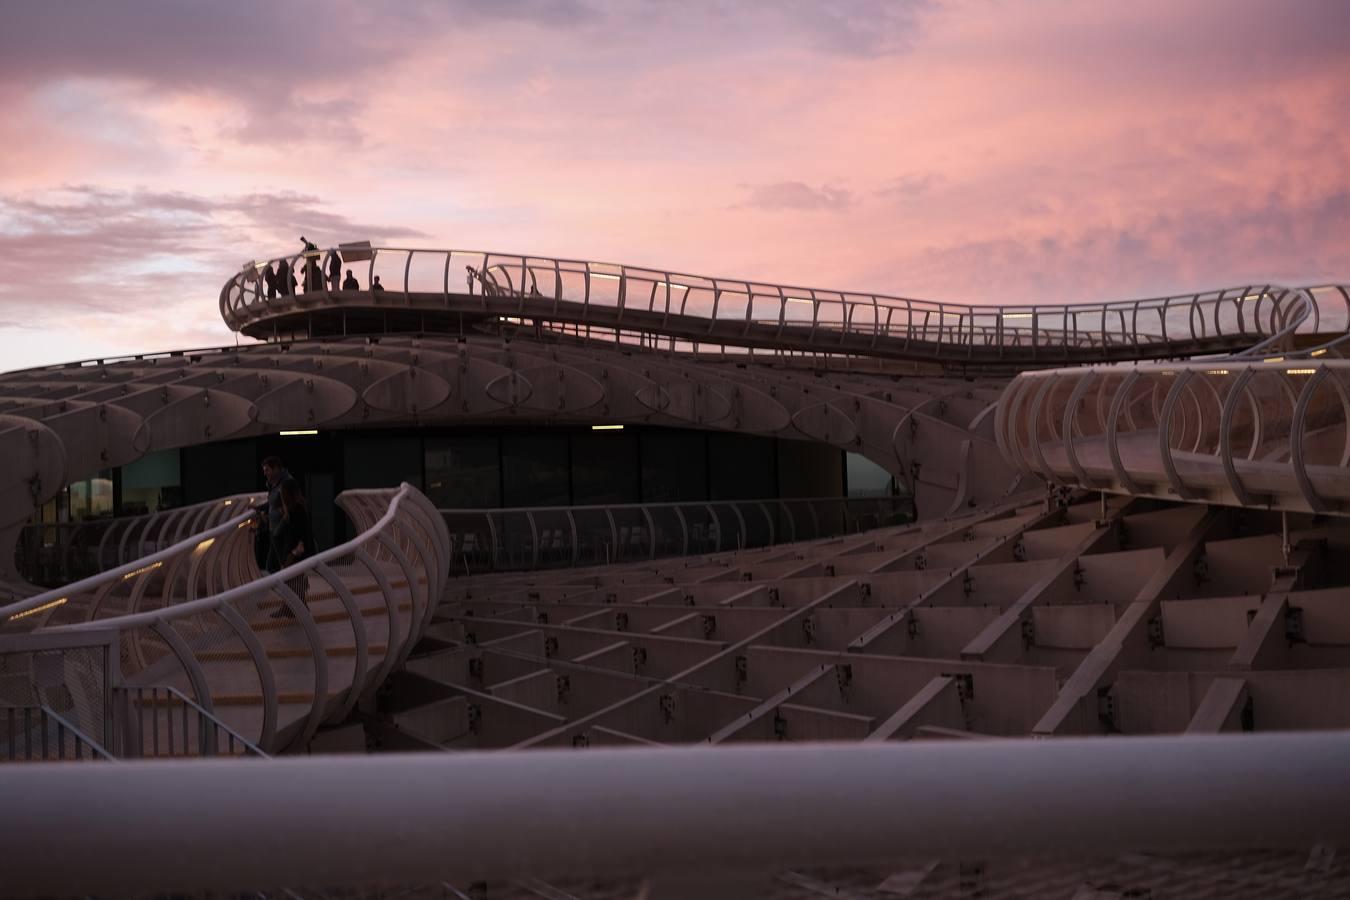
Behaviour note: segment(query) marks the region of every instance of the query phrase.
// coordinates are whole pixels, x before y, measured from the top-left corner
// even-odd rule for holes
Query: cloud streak
[[[1070,4],[1052,0],[744,4],[697,0],[678,6],[598,0],[463,0],[376,7],[351,1],[109,4],[78,1],[8,9],[0,50],[0,320],[0,351],[9,365],[104,352],[234,340],[215,318],[218,287],[241,262],[293,248],[301,232],[321,243],[358,239],[607,259],[702,273],[973,302],[1063,301],[1174,292],[1257,279],[1346,274],[1350,147],[1342,122],[1350,105],[1349,4],[1313,1],[1283,6],[1260,0]]]

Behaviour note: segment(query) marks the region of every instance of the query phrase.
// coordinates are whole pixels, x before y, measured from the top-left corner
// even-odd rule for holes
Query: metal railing
[[[1035,361],[1155,358],[1237,350],[1296,332],[1343,331],[1347,309],[1327,321],[1309,290],[1264,284],[1134,300],[1093,303],[976,306],[677,273],[619,264],[520,255],[488,251],[346,246],[247,264],[220,291],[219,310],[234,331],[279,316],[317,309],[316,302],[471,315],[632,327],[692,340],[729,341],[787,349],[852,351],[884,356],[995,361]],[[342,290],[340,281],[325,276],[335,259],[340,267],[361,270],[356,290]],[[377,276],[382,289],[370,290]]]
[[[253,532],[247,527],[254,514],[249,504],[264,496],[260,494],[225,498],[188,508],[191,523],[210,521],[219,523],[147,554],[121,563],[74,582],[51,589],[0,608],[0,633],[33,631],[45,627],[108,619],[147,609],[154,609],[215,592],[221,584],[246,582],[257,575],[251,552]],[[155,515],[163,522],[172,522],[174,511]],[[120,529],[107,529],[105,539],[122,530],[125,537],[133,533]],[[118,558],[126,556],[119,549]]]
[[[266,753],[173,686],[121,687],[113,689],[114,708],[120,739],[117,745],[120,755],[127,758],[200,757],[241,755],[267,757]]]
[[[272,574],[258,577],[248,513],[145,558],[92,578],[0,608],[0,621],[13,630],[37,625],[37,635],[17,634],[14,639],[40,637],[57,650],[62,641],[76,643],[92,634],[109,634],[119,666],[114,686],[132,688],[171,687],[247,741],[268,752],[312,737],[322,723],[344,719],[363,691],[380,682],[405,657],[424,630],[443,589],[450,561],[449,540],[442,520],[425,497],[407,484],[396,490],[346,491],[337,500],[359,531],[353,539]],[[148,590],[140,585],[154,586],[158,604],[139,603]],[[363,606],[356,598],[374,595],[378,606]],[[0,655],[6,651],[6,636],[0,631]],[[311,612],[310,603],[324,604]]]
[[[1301,356],[1291,354],[1268,358],[1234,357],[1182,364],[1145,364],[1129,367],[1099,366],[1022,374],[1008,386],[996,409],[995,433],[1005,457],[1020,470],[1056,484],[1181,499],[1324,513],[1350,513],[1350,485],[1344,475],[1350,463],[1350,362],[1326,354]]]
[[[58,523],[33,523],[24,527],[17,543],[17,564],[20,573],[33,584],[53,587],[96,575],[109,569],[140,559],[220,524],[263,499],[265,493],[237,495],[141,515]]]
[[[13,762],[36,762],[113,760],[113,756],[97,741],[58,713],[45,706],[0,707],[0,761]]]
[[[912,497],[799,498],[486,509],[439,509],[449,532],[455,571],[468,574],[614,563],[734,551],[854,533],[883,526],[905,524],[915,519]]]

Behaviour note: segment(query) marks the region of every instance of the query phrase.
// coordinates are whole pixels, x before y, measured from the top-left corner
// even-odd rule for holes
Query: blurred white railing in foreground
[[[6,893],[21,896],[229,890],[261,885],[465,884],[491,880],[645,878],[659,896],[716,896],[717,885],[811,867],[881,867],[960,860],[963,866],[1026,857],[1095,857],[1125,854],[1299,850],[1350,843],[1350,736],[1342,732],[1239,736],[916,742],[884,745],[558,751],[289,759],[258,767],[235,761],[124,764],[111,778],[99,767],[47,767],[31,772],[0,768],[0,789],[8,812],[24,825],[6,835]],[[144,865],[145,848],[157,847],[155,866]]]

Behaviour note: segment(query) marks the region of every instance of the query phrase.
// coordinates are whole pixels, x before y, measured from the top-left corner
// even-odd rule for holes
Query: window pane
[[[657,430],[644,430],[641,434],[641,489],[643,502],[662,502],[707,500],[707,472],[706,437],[703,433]]]
[[[509,507],[565,505],[569,504],[568,440],[566,434],[507,435],[503,437],[501,455],[503,490],[502,505]]]
[[[577,433],[572,436],[572,481],[573,503],[580,505],[593,504],[624,504],[637,502],[639,481],[636,434],[632,430]]]
[[[393,488],[405,481],[420,489],[423,463],[421,441],[419,437],[374,435],[351,435],[343,443],[344,475],[344,488]]]
[[[777,444],[779,483],[779,496],[789,498],[816,497],[838,497],[844,493],[844,452],[839,448],[818,442],[793,440],[778,440]]]
[[[122,468],[122,515],[135,515],[167,509],[180,505],[182,501],[180,450],[174,449],[151,453]]]
[[[847,456],[847,473],[848,497],[865,497],[888,496],[894,493],[892,477],[890,473],[862,455],[849,452]]]
[[[428,438],[425,444],[425,465],[428,495],[437,507],[444,509],[464,509],[497,507],[501,505],[499,445],[496,437],[474,436],[470,437]]]
[[[771,497],[776,495],[775,441],[771,438],[725,433],[709,434],[708,457],[710,472],[710,499],[741,499]]]

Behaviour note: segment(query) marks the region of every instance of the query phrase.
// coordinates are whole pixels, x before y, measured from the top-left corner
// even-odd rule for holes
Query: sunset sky
[[[1300,283],[1350,277],[1350,3],[1345,0],[891,0],[746,0],[494,0],[399,3],[145,0],[129,3],[47,1],[4,5],[0,47],[0,370],[95,356],[234,343],[215,307],[221,284],[245,260],[296,250],[300,233],[323,245],[362,238],[391,245],[500,250],[661,266],[681,271],[977,303],[1094,300],[1268,281]]]

